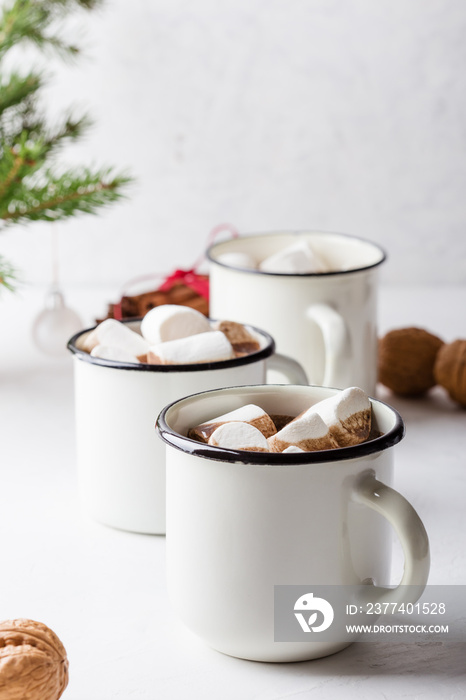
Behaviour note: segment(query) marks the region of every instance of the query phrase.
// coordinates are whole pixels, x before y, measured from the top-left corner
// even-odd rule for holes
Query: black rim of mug
[[[388,404],[378,399],[370,398],[371,404],[378,404],[384,406],[393,413],[395,420],[393,427],[385,433],[380,436],[353,446],[310,452],[285,454],[281,453],[256,452],[215,447],[192,439],[174,431],[168,424],[166,417],[168,412],[176,405],[199,397],[221,392],[234,394],[235,390],[254,390],[261,391],[261,385],[242,387],[231,387],[196,393],[173,402],[168,405],[160,412],[155,425],[161,439],[167,444],[185,453],[211,460],[223,462],[270,466],[299,465],[342,461],[359,458],[382,451],[395,445],[403,439],[405,432],[404,422],[397,410]],[[262,386],[262,391],[272,391],[278,387],[294,387],[294,385],[280,385],[268,384]],[[318,388],[332,388],[330,387],[314,387]]]
[[[218,370],[241,366],[257,362],[269,358],[275,351],[275,343],[272,337],[265,331],[248,324],[244,324],[260,335],[266,340],[266,345],[259,350],[245,356],[221,361],[191,364],[159,365],[144,363],[130,363],[94,357],[87,352],[78,348],[76,343],[82,335],[95,329],[98,324],[77,332],[68,342],[67,349],[78,359],[94,365],[116,369],[162,373],[179,372],[189,372]],[[139,323],[143,318],[130,318],[120,321],[125,324]]]
[[[273,232],[258,234],[246,234],[239,237],[217,242],[211,245],[206,252],[206,257],[210,262],[225,268],[255,275],[263,275],[281,277],[314,278],[318,278],[348,275],[372,269],[382,264],[387,258],[387,253],[381,246],[374,242],[364,238],[350,234],[326,231],[285,231],[281,232]],[[265,236],[270,237],[284,235],[297,236],[316,235],[318,234],[336,236],[356,240],[371,246],[379,251],[381,255],[381,259],[372,264],[356,268],[349,269],[315,273],[289,273],[271,272],[238,266],[230,265],[216,259],[213,255],[214,249],[226,243],[254,239],[258,239]]]

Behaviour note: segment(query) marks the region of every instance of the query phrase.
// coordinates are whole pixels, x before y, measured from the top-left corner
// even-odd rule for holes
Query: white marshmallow
[[[145,356],[148,351],[149,345],[143,337],[129,328],[124,324],[114,319],[106,319],[95,328],[87,337],[83,343],[83,349],[90,353],[95,346],[104,345],[107,347],[117,348],[135,357]]]
[[[184,306],[167,304],[155,307],[148,312],[144,317],[141,323],[141,332],[144,338],[152,345],[210,331],[210,325],[208,319],[197,310]]]
[[[265,452],[269,451],[267,440],[259,430],[248,423],[240,422],[229,422],[221,425],[212,433],[208,441],[209,445],[227,448],[229,449],[255,451]]]
[[[231,422],[238,422],[250,424],[261,432],[266,438],[276,433],[276,427],[269,415],[263,409],[253,404],[249,404],[212,419],[190,430],[187,437],[205,442],[208,441],[210,435],[221,425]]]
[[[291,445],[281,452],[284,454],[287,453],[303,453],[306,451],[294,445]]]
[[[230,343],[224,334],[220,331],[210,331],[206,333],[200,333],[187,337],[180,338],[151,346],[148,353],[148,362],[154,364],[189,364],[222,361],[230,359],[235,357],[233,349]]]
[[[257,263],[252,256],[246,253],[242,252],[228,252],[217,256],[217,261],[226,265],[237,268],[256,269],[257,267]]]
[[[329,269],[325,262],[317,254],[311,247],[307,241],[303,239],[298,241],[263,260],[259,265],[259,269],[265,272],[288,273],[292,274],[307,273],[318,273],[327,272]]]
[[[291,445],[298,447],[305,451],[312,451],[330,449],[339,446],[330,433],[329,429],[320,416],[310,409],[289,423],[280,431],[274,435],[268,438],[269,447],[271,452],[282,452]]]
[[[139,360],[135,356],[120,348],[112,346],[100,345],[96,345],[92,350],[90,354],[93,357],[116,361],[130,363],[138,364]]]
[[[328,427],[331,433],[341,447],[358,444],[369,437],[371,426],[371,405],[367,394],[361,389],[357,387],[350,387],[312,406],[309,410],[318,414]]]
[[[202,426],[214,423],[223,423],[231,421],[246,422],[248,423],[257,418],[267,415],[262,408],[254,404],[248,404],[205,422],[201,424]]]

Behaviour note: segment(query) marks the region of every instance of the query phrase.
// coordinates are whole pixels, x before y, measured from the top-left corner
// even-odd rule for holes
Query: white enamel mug
[[[240,320],[266,329],[275,339],[278,350],[299,361],[304,368],[311,384],[342,388],[349,386],[359,386],[372,396],[375,392],[377,377],[377,303],[378,269],[387,256],[379,246],[369,241],[343,234],[311,232],[273,233],[244,236],[215,244],[208,249],[207,256],[210,261],[210,307],[212,316]],[[301,274],[275,273],[236,267],[221,261],[221,255],[242,252],[259,261],[303,238],[307,240],[318,255],[328,262],[333,272]]]
[[[67,344],[74,357],[77,454],[78,480],[81,502],[92,517],[100,522],[120,529],[149,534],[165,534],[165,451],[154,431],[154,424],[158,414],[166,404],[193,392],[240,384],[264,383],[268,369],[277,368],[286,374],[291,382],[306,383],[306,377],[302,369],[295,361],[274,353],[274,340],[266,333],[254,328],[261,345],[260,350],[247,356],[220,362],[180,365],[157,365],[125,363],[93,357],[82,349],[84,340],[93,329],[87,329],[77,334]],[[132,330],[139,331],[140,321],[126,322]]]
[[[167,447],[167,567],[169,595],[175,612],[188,628],[212,647],[229,655],[253,660],[281,662],[307,660],[335,653],[349,644],[347,636],[332,641],[274,642],[274,587],[281,585],[314,585],[351,586],[363,584],[369,600],[385,602],[414,602],[420,597],[427,581],[430,560],[427,533],[414,509],[393,487],[393,446],[403,438],[404,424],[396,410],[372,398],[373,425],[382,435],[356,446],[311,453],[287,454],[236,451],[202,444],[186,437],[189,428],[248,403],[257,404],[270,414],[296,415],[317,402],[334,394],[336,390],[321,387],[270,385],[222,389],[184,398],[163,409],[156,426]],[[401,585],[389,588],[392,540],[391,524],[403,545],[405,564]]]

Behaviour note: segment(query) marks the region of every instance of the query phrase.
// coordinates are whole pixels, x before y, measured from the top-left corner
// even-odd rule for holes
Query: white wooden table
[[[40,355],[30,340],[31,319],[42,308],[42,291],[26,290],[18,298],[4,295],[0,301],[1,342],[0,352],[0,618],[28,617],[46,622],[63,639],[70,661],[70,683],[63,697],[67,700],[154,699],[250,700],[309,699],[463,698],[466,694],[466,646],[460,642],[355,644],[335,656],[298,664],[260,664],[227,657],[208,648],[182,627],[169,603],[165,583],[165,538],[124,533],[94,523],[81,513],[77,499],[73,413],[73,382],[71,357],[59,362]],[[435,389],[423,401],[394,398],[381,388],[378,395],[399,409],[407,424],[407,435],[396,451],[396,486],[416,507],[430,536],[432,555],[431,584],[466,584],[466,413],[449,401],[441,390]],[[466,336],[466,288],[383,287],[380,296],[380,331],[408,325],[423,326],[449,341]],[[75,290],[67,294],[69,302],[89,323],[111,297],[109,290]],[[402,558],[395,542],[393,580],[400,576]]]

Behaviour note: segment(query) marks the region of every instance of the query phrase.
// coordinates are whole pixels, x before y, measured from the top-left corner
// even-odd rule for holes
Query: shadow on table
[[[425,676],[454,678],[459,676],[466,677],[466,642],[432,642],[415,643],[355,643],[339,653],[321,659],[293,664],[280,664],[280,673],[287,672],[293,675],[299,667],[299,675],[306,674],[306,666],[311,676],[333,676],[337,673],[339,677],[370,676]]]
[[[382,385],[378,384],[376,394],[377,398],[387,403],[400,412],[402,416],[411,422],[423,422],[432,419],[449,421],[452,416],[459,415],[464,416],[464,408],[450,399],[446,391],[440,387],[435,387],[424,395],[417,397],[403,397],[392,393]]]

